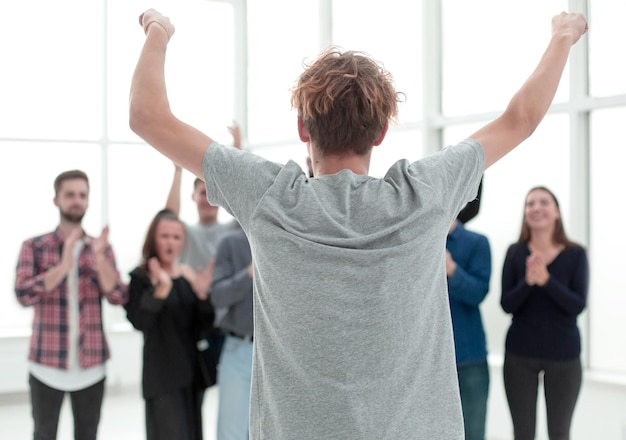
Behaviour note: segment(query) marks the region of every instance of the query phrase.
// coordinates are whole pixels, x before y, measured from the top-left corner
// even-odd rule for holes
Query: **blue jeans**
[[[252,368],[252,360],[253,342],[246,341],[227,335],[224,342],[218,368],[217,382],[219,393],[217,430],[217,440],[248,440],[249,434],[248,428],[249,414],[250,392]]]
[[[484,440],[487,408],[487,402],[489,386],[489,371],[487,362],[486,360],[481,363],[457,367],[461,399],[465,428],[465,440]]]

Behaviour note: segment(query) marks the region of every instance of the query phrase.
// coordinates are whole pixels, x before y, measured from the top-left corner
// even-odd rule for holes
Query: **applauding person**
[[[209,326],[213,320],[212,309],[207,296],[212,279],[212,261],[207,268],[194,271],[191,267],[176,262],[185,241],[184,226],[175,214],[168,210],[162,210],[155,217],[149,227],[143,247],[141,264],[130,273],[129,300],[126,306],[128,320],[144,334],[142,387],[145,404],[146,440],[202,440],[202,425],[201,406],[202,388],[198,386],[197,368],[198,354],[196,343],[203,326]]]
[[[501,305],[506,312],[512,315],[512,322],[507,335],[503,372],[506,393],[514,427],[515,440],[535,439],[537,393],[540,374],[543,372],[549,439],[569,439],[569,431],[574,410],[581,384],[582,373],[580,357],[581,343],[576,317],[585,309],[589,277],[588,261],[585,249],[567,238],[564,229],[558,202],[553,193],[544,187],[537,187],[530,190],[526,198],[524,214],[519,240],[509,247],[503,267]]]

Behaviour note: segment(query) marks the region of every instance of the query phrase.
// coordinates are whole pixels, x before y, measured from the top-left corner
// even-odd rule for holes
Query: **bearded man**
[[[56,439],[60,410],[65,394],[69,392],[72,408],[76,440],[95,440],[100,417],[106,372],[105,363],[111,354],[103,331],[101,301],[103,297],[112,304],[124,304],[128,299],[128,291],[117,270],[112,249],[108,242],[108,226],[104,227],[98,238],[86,234],[80,225],[89,205],[89,179],[82,170],[69,170],[58,175],[54,183],[55,196],[53,200],[59,210],[60,222],[54,231],[24,241],[18,259],[15,287],[16,299],[24,306],[34,306],[34,315],[29,353],[29,380],[34,428],[33,439]]]

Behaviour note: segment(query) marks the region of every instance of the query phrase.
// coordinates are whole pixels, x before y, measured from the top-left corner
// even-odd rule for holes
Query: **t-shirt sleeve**
[[[222,207],[231,215],[246,229],[253,212],[264,194],[273,183],[282,166],[262,158],[252,153],[229,147],[214,142],[207,149],[203,158],[203,174],[207,191],[207,198],[210,203]]]
[[[458,144],[446,147],[439,152],[410,164],[410,170],[421,180],[425,180],[439,192],[443,210],[451,216],[451,222],[466,204],[476,198],[479,186],[484,169],[485,156],[482,147],[476,140],[466,139]]]

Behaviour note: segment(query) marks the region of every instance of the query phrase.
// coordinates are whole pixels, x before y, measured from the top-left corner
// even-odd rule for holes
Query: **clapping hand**
[[[529,285],[537,285],[542,286],[546,284],[549,278],[549,273],[546,265],[541,255],[535,253],[531,253],[530,257],[527,257],[526,264],[526,283]]]
[[[81,236],[83,232],[80,228],[77,228],[72,230],[68,236],[64,239],[63,249],[61,258],[61,262],[62,266],[65,270],[69,271],[73,265],[74,257],[74,251],[76,243]]]
[[[233,125],[226,127],[233,138],[233,146],[238,149],[242,149],[242,144],[241,131],[237,123],[233,121]]]
[[[148,260],[148,268],[150,280],[153,285],[156,286],[154,293],[154,296],[157,298],[163,299],[167,297],[171,291],[172,283],[171,277],[167,273],[161,266],[159,260],[155,257],[153,257]]]
[[[93,252],[96,257],[104,256],[105,250],[108,244],[108,239],[109,227],[105,226],[102,231],[99,237],[93,240],[92,245]]]

